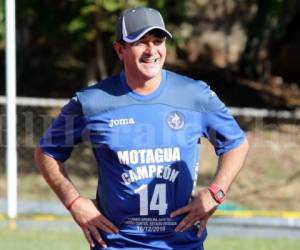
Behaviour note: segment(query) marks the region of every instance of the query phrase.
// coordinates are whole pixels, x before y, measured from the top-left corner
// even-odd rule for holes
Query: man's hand
[[[76,222],[81,228],[85,236],[91,247],[95,247],[93,237],[103,248],[107,248],[107,244],[103,240],[98,230],[99,229],[108,233],[118,233],[119,231],[117,227],[105,217],[100,213],[95,204],[92,200],[80,197],[74,204],[70,209],[71,214]]]
[[[191,201],[187,206],[180,208],[175,211],[171,213],[171,217],[175,217],[179,215],[187,214],[183,220],[179,223],[175,229],[176,232],[182,232],[195,224],[199,226],[197,234],[198,237],[201,237],[202,233],[206,226],[208,220],[210,216],[214,213],[216,209],[218,204],[212,197],[208,189],[206,189],[198,192],[194,195]]]

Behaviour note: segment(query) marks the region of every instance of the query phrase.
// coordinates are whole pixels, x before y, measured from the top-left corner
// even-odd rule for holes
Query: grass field
[[[80,231],[71,230],[59,231],[48,230],[44,231],[30,230],[23,230],[9,231],[2,228],[0,231],[0,249],[11,250],[54,250],[80,250],[89,249],[89,248]],[[217,249],[222,250],[300,250],[300,242],[296,240],[280,239],[263,239],[241,238],[219,238],[209,237],[205,246],[205,250],[213,250]]]

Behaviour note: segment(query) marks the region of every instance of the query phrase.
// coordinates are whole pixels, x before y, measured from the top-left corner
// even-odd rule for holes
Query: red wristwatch
[[[211,184],[208,188],[208,189],[210,192],[215,201],[220,204],[224,202],[226,198],[226,195],[224,191],[216,184]]]

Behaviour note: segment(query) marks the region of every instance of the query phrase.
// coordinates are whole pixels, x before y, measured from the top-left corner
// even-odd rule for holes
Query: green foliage
[[[244,72],[246,77],[252,79],[260,79],[260,81],[265,82],[270,77],[271,63],[271,56],[275,55],[269,55],[264,58],[260,55],[266,54],[269,48],[268,46],[272,40],[281,40],[284,36],[286,31],[287,21],[287,16],[296,17],[288,11],[288,7],[292,6],[296,7],[297,0],[286,1],[282,0],[257,0],[257,6],[258,10],[256,15],[252,22],[246,28],[248,38],[245,51],[240,64],[241,72]]]
[[[62,23],[62,31],[66,33],[72,40],[72,46],[78,50],[82,49],[86,45],[86,41],[95,41],[97,35],[100,32],[108,37],[107,41],[114,41],[114,36],[116,21],[121,12],[128,8],[147,5],[153,1],[137,0],[126,1],[110,0],[101,0],[94,1],[86,0],[84,1],[80,1],[80,4],[76,4],[77,6],[77,11],[73,14],[71,18]],[[166,12],[167,5],[171,5],[169,0],[167,1],[162,1],[163,5],[158,1],[161,8]]]
[[[59,85],[73,83],[74,89],[85,82],[97,80],[119,69],[117,57],[113,56],[112,42],[115,38],[115,28],[117,17],[127,8],[142,6],[147,6],[159,9],[173,37],[167,45],[175,65],[186,65],[190,54],[195,56],[194,64],[203,65],[203,57],[199,56],[203,51],[202,47],[193,46],[193,42],[200,38],[207,31],[211,32],[229,30],[237,23],[246,34],[247,43],[241,60],[232,66],[239,69],[240,74],[252,79],[259,79],[260,74],[268,78],[271,63],[266,52],[272,39],[280,42],[291,38],[295,29],[287,29],[287,24],[293,19],[295,23],[299,23],[296,12],[298,0],[278,0],[228,1],[229,5],[235,6],[230,13],[224,14],[225,2],[216,0],[209,1],[183,0],[90,0],[53,0],[49,1],[31,0],[18,0],[17,7],[18,55],[18,78],[22,78],[23,84],[18,87],[20,92],[26,91],[25,95],[42,95],[39,86],[42,82],[61,97],[70,95],[73,89],[64,90],[65,94],[55,87]],[[0,48],[2,53],[4,46],[4,0],[0,1]],[[210,58],[216,57],[212,50],[204,52],[206,58],[214,63]],[[249,6],[249,14],[242,16],[240,12],[245,13]],[[106,65],[103,70],[99,70],[100,65]],[[49,91],[45,91],[44,96],[49,95]],[[218,6],[215,12],[213,6]],[[262,54],[266,56],[262,59]],[[64,70],[68,70],[67,74]]]
[[[182,1],[178,1],[164,0],[160,1],[144,0],[129,0],[125,1],[111,0],[98,0],[94,1],[90,0],[74,1],[70,0],[54,1],[42,1],[32,0],[28,1],[22,0],[18,3],[17,15],[20,28],[29,27],[34,24],[35,26],[33,30],[46,41],[50,43],[58,37],[71,41],[70,47],[76,51],[84,50],[87,45],[89,48],[89,42],[94,42],[99,31],[106,36],[106,40],[111,42],[114,38],[116,20],[120,13],[127,8],[142,6],[151,6],[159,9],[165,17],[167,23],[172,22],[179,22],[183,16],[184,10]]]
[[[86,25],[84,21],[81,17],[77,17],[79,18],[75,18],[68,23],[66,27],[66,30],[71,34],[78,32],[81,30],[86,28]]]
[[[286,23],[281,21],[286,10],[286,2],[282,0],[271,0],[270,6],[269,17],[269,27],[266,27],[273,31],[274,36],[278,37],[276,38],[281,38],[284,34],[285,27]]]
[[[124,1],[108,0],[97,1],[93,1],[85,0],[86,1],[81,1],[79,6],[77,6],[77,10],[71,18],[61,25],[63,25],[62,30],[72,39],[73,43],[73,48],[76,48],[78,50],[83,49],[86,45],[87,41],[91,42],[95,41],[96,37],[99,32],[109,34],[109,35],[111,41],[114,33],[115,22],[117,15],[124,7]]]
[[[285,0],[271,0],[270,11],[269,16],[270,14],[270,30],[271,28],[273,32],[272,34],[274,39],[279,40],[283,38],[286,33],[287,20],[291,20],[292,18],[296,16],[295,11],[297,11],[297,0],[283,1]]]
[[[164,0],[158,1],[152,0],[148,0],[148,5],[155,8],[159,9],[167,23],[174,24],[178,24],[182,22],[186,17],[186,1],[178,0]]]
[[[120,10],[123,6],[123,1],[113,0],[103,0],[101,1],[102,7],[102,8],[109,12],[114,12]]]

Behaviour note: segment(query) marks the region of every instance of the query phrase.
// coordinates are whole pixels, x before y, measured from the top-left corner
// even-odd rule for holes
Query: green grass
[[[41,250],[82,250],[84,249],[89,250],[88,245],[85,241],[83,236],[80,231],[69,231],[65,230],[61,231],[47,230],[15,230],[15,231],[0,229],[0,248],[4,250]]]
[[[205,244],[205,250],[300,250],[300,244],[299,240],[279,239],[265,239],[259,238],[261,239],[247,238],[222,238],[208,237],[208,238]]]
[[[80,231],[64,230],[59,232],[52,230],[39,231],[37,230],[16,230],[14,231],[2,229],[0,231],[0,243],[1,249],[10,250],[84,250],[84,249],[88,250],[89,248],[83,236]],[[210,236],[206,242],[205,246],[205,250],[217,250],[215,249],[223,250],[300,250],[300,242],[296,240],[280,239],[264,239],[242,238],[217,238]]]

